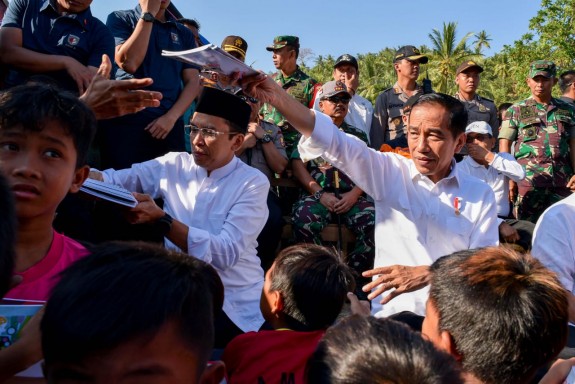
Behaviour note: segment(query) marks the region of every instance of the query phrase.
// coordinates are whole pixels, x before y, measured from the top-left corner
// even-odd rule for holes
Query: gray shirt
[[[243,162],[259,170],[267,176],[269,180],[274,179],[274,172],[267,163],[262,147],[263,143],[259,139],[254,147],[246,149],[239,157]],[[287,158],[281,129],[275,125],[262,120],[260,123],[264,131],[272,137],[274,144],[283,157]]]

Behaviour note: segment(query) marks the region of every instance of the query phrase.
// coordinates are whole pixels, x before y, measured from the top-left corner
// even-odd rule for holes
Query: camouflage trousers
[[[518,219],[530,221],[534,224],[545,210],[553,204],[572,194],[571,191],[565,187],[560,188],[556,187],[525,187],[519,186],[518,197],[516,202]]]
[[[354,249],[348,254],[346,262],[352,269],[356,276],[356,292],[361,299],[366,299],[367,294],[361,293],[361,286],[370,282],[371,279],[361,277],[362,272],[373,268],[375,251],[374,240],[375,218],[375,209],[373,203],[361,196],[355,205],[347,212],[340,215],[341,224],[346,226],[356,237]],[[321,231],[330,223],[337,223],[337,214],[331,212],[312,196],[307,196],[294,203],[292,218],[295,238],[299,242],[321,244]]]

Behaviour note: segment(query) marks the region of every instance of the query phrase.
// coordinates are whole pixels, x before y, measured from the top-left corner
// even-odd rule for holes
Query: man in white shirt
[[[237,96],[212,88],[205,87],[191,122],[191,138],[192,153],[169,153],[161,157],[118,171],[111,169],[101,172],[103,180],[134,191],[139,204],[130,211],[131,223],[162,223],[165,229],[166,247],[180,250],[209,263],[218,271],[224,285],[225,294],[223,313],[216,321],[216,348],[222,348],[232,338],[239,333],[258,330],[264,321],[259,309],[259,303],[264,277],[256,251],[257,238],[268,217],[266,200],[270,184],[266,176],[256,169],[244,163],[234,155],[242,143],[247,129],[251,107]],[[161,197],[164,201],[164,209],[158,208],[153,199]],[[90,175],[99,178],[97,172]]]
[[[369,296],[371,300],[384,292],[392,290],[381,302],[372,301],[372,312],[378,316],[385,316],[407,310],[421,315],[425,313],[426,289],[420,290],[429,282],[429,265],[438,258],[456,251],[498,244],[497,215],[494,194],[490,187],[478,179],[459,172],[453,156],[464,144],[467,115],[462,104],[451,96],[439,94],[419,95],[406,119],[411,160],[392,153],[383,153],[368,149],[365,143],[338,130],[327,115],[306,109],[290,99],[270,78],[262,74],[242,81],[246,92],[275,106],[303,136],[298,148],[304,161],[320,156],[347,174],[363,190],[374,199],[376,211],[376,256],[373,270],[364,272],[364,276],[375,278],[363,291],[375,289]]]
[[[476,121],[469,124],[466,128],[466,138],[468,155],[457,165],[461,170],[486,182],[494,190],[497,207],[500,242],[515,243],[525,250],[530,249],[534,224],[527,221],[510,218],[509,179],[518,182],[525,178],[525,170],[510,153],[498,153],[492,152],[496,139],[493,135],[492,128],[489,124],[483,121]]]
[[[343,54],[336,59],[332,76],[334,80],[343,82],[346,86],[348,91],[352,96],[348,108],[348,112],[344,120],[348,124],[365,132],[369,141],[369,137],[373,115],[373,106],[370,101],[357,94],[357,90],[359,86],[359,69],[357,60],[354,56],[347,54]],[[315,99],[313,109],[317,111],[321,111],[319,104],[321,95],[319,92]]]
[[[575,325],[575,208],[575,194],[572,195],[554,204],[546,210],[539,219],[535,227],[533,238],[533,245],[531,253],[547,267],[556,273],[562,285],[569,293],[569,321]],[[575,341],[571,340],[570,347],[575,347]]]

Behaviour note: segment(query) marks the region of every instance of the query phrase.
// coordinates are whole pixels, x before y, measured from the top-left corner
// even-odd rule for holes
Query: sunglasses
[[[349,103],[351,99],[349,97],[341,96],[333,96],[331,97],[326,98],[323,100],[327,100],[335,104],[340,103],[347,104]]]

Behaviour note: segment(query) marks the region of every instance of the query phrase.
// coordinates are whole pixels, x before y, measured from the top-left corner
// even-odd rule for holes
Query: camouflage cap
[[[476,68],[480,74],[485,69],[478,64],[475,61],[471,60],[464,60],[459,66],[456,71],[456,75],[461,74],[459,73],[464,72],[467,70],[471,68]]]
[[[335,68],[341,64],[346,63],[347,63],[353,66],[357,71],[358,69],[358,63],[356,58],[349,54],[344,54],[340,56],[339,56],[335,62],[334,67]]]
[[[556,76],[556,66],[554,62],[545,60],[538,60],[533,62],[532,62],[530,66],[529,77],[533,78],[540,75],[548,78]]]
[[[248,46],[247,42],[239,36],[231,35],[226,37],[225,37],[221,44],[221,48],[227,52],[237,52],[241,56],[241,60],[244,62]]]
[[[336,80],[338,81],[331,81],[324,84],[321,89],[319,95],[321,99],[328,98],[342,93],[346,95],[350,98],[353,96],[348,92],[346,86],[342,81]]]
[[[299,39],[297,36],[283,35],[282,36],[278,36],[274,38],[273,45],[266,47],[266,51],[271,51],[282,48],[286,46],[292,46],[296,48],[299,48]]]
[[[393,63],[403,59],[407,59],[411,61],[417,61],[422,64],[426,64],[428,61],[428,57],[424,55],[414,46],[409,45],[402,47],[395,53]]]

